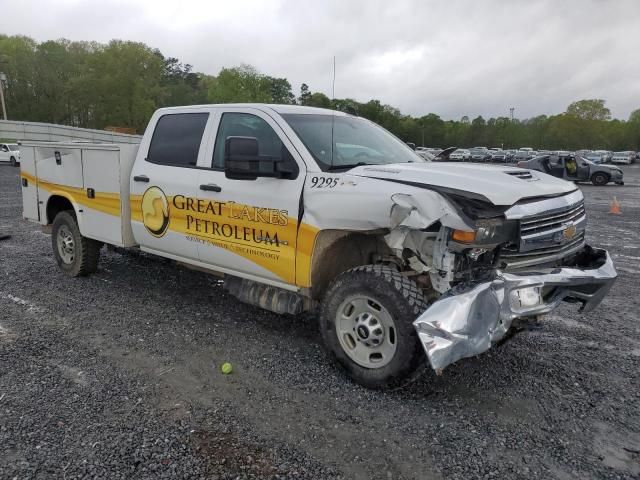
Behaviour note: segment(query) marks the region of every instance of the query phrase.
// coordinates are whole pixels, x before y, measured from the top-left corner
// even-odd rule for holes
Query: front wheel
[[[600,186],[606,185],[609,181],[609,177],[608,175],[604,173],[599,172],[592,175],[591,180],[593,184],[593,185]]]
[[[10,157],[10,165],[14,167],[17,166],[17,162],[15,157],[11,156],[13,157]]]
[[[334,361],[356,382],[366,387],[379,389],[399,387],[414,379],[425,364],[424,352],[412,323],[429,305],[420,288],[410,279],[391,267],[380,265],[367,265],[346,271],[337,277],[327,291],[320,315],[320,327],[323,340]]]
[[[85,237],[81,235],[76,219],[72,211],[62,211],[56,215],[52,228],[52,246],[55,258],[60,268],[68,275],[73,277],[86,275],[96,272],[99,260],[100,251],[102,243]]]

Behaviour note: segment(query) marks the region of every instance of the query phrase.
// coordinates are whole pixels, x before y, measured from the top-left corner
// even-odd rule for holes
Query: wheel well
[[[68,210],[72,210],[75,216],[75,211],[73,206],[71,202],[66,198],[61,196],[56,195],[51,197],[48,202],[46,210],[47,218],[47,224],[52,224],[57,214],[63,211]]]
[[[314,299],[320,299],[333,279],[341,273],[354,267],[375,263],[377,259],[392,255],[383,238],[385,231],[361,232],[353,232],[334,230],[326,230],[319,233],[315,245],[312,259],[311,272],[311,294]]]

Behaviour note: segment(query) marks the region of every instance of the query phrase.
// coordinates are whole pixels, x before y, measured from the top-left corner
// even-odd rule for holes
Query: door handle
[[[200,190],[206,191],[221,192],[221,190],[222,190],[220,186],[213,184],[203,184],[199,186]]]
[[[149,182],[149,178],[145,175],[137,175],[133,177],[133,180],[137,182],[143,182],[147,183]]]

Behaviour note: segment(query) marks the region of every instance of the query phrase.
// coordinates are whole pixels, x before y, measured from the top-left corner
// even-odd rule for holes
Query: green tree
[[[302,83],[300,89],[300,95],[298,99],[299,104],[302,105],[307,105],[310,98],[311,94],[309,87],[306,83]]]
[[[599,99],[587,99],[574,102],[568,106],[566,113],[568,114],[584,120],[600,120],[602,121],[611,119],[611,112],[605,105],[605,100]]]
[[[208,99],[213,103],[230,103],[253,102],[262,102],[267,103],[271,101],[271,83],[267,77],[261,74],[252,66],[243,64],[239,67],[231,68],[223,68],[215,79],[209,84]]]
[[[268,82],[270,83],[271,97],[270,102],[278,104],[295,104],[296,100],[294,95],[291,89],[291,85],[288,80],[284,78],[280,78],[266,77]]]

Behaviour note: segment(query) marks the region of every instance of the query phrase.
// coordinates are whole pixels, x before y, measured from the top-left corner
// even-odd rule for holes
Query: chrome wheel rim
[[[61,225],[58,230],[57,239],[57,246],[59,255],[62,260],[65,264],[71,264],[75,257],[75,244],[73,236],[69,228],[65,225]]]
[[[349,358],[362,367],[374,369],[384,367],[393,359],[397,346],[397,337],[395,324],[391,315],[379,302],[367,295],[350,296],[342,302],[337,311],[335,323],[337,337],[342,348]]]

